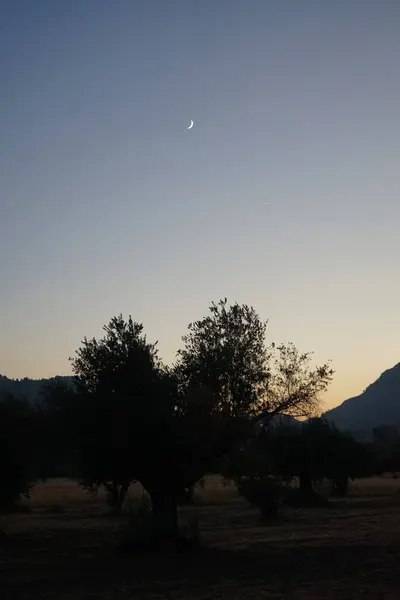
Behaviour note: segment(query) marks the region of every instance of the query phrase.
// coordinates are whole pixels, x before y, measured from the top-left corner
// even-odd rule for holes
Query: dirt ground
[[[197,496],[197,506],[181,509],[183,521],[195,513],[199,518],[203,551],[194,555],[164,556],[147,555],[143,557],[118,555],[115,549],[127,524],[128,515],[119,520],[106,516],[104,497],[93,498],[84,492],[74,483],[67,480],[57,480],[36,486],[30,500],[25,502],[32,512],[7,515],[2,526],[8,532],[8,540],[0,546],[0,597],[4,600],[40,599],[79,600],[143,599],[174,600],[226,599],[233,600],[267,599],[326,600],[400,600],[400,479],[377,478],[353,482],[348,500],[334,502],[332,508],[304,509],[285,509],[277,522],[260,526],[257,513],[236,495],[235,489],[221,486],[218,477],[208,478],[206,489]],[[134,497],[138,490],[132,489],[129,496]]]

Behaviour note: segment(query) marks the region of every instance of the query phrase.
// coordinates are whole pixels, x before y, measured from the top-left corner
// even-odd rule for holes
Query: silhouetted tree
[[[113,319],[105,329],[107,335],[100,341],[85,339],[72,363],[78,386],[79,408],[75,422],[79,424],[82,462],[91,473],[94,480],[125,477],[127,483],[137,478],[149,494],[152,502],[155,538],[178,537],[177,506],[182,493],[202,477],[212,466],[214,459],[229,450],[239,435],[245,433],[240,415],[249,415],[259,397],[252,390],[252,378],[258,386],[265,377],[267,371],[261,372],[257,361],[257,370],[249,371],[246,382],[243,369],[253,364],[243,356],[243,364],[233,397],[224,395],[222,389],[204,385],[202,379],[188,369],[189,353],[171,370],[162,365],[154,344],[147,344],[142,325],[133,322],[131,318],[126,323],[120,315]],[[244,327],[248,356],[254,347],[253,333]],[[232,345],[241,339],[239,333],[229,331]],[[237,316],[236,325],[241,325]]]
[[[71,416],[78,429],[80,473],[82,486],[95,492],[102,484],[107,491],[109,504],[115,513],[120,513],[129,486],[136,478],[136,472],[151,463],[158,456],[156,431],[168,417],[174,402],[170,377],[158,358],[155,344],[148,344],[142,334],[143,326],[133,322],[131,318],[126,323],[121,315],[112,319],[104,329],[107,335],[99,341],[85,339],[75,358],[71,359],[73,370],[76,375],[77,399]]]
[[[325,441],[326,447],[331,449],[326,454],[326,462],[323,475],[332,481],[332,487],[331,492],[333,496],[347,496],[349,484],[349,479],[353,480],[358,477],[364,477],[371,474],[372,460],[372,454],[369,445],[359,442],[349,433],[343,432],[337,429],[333,423],[328,424],[329,429],[327,433]]]
[[[200,386],[211,391],[219,401],[221,407],[231,415],[240,418],[250,427],[247,431],[248,439],[244,445],[237,443],[232,446],[227,454],[219,460],[219,468],[223,475],[235,481],[242,493],[251,494],[259,500],[263,496],[266,502],[260,507],[264,515],[274,510],[264,492],[273,490],[273,496],[276,490],[265,463],[270,463],[272,457],[251,450],[258,444],[260,433],[265,432],[271,422],[282,413],[288,416],[311,416],[319,410],[320,394],[325,391],[332,378],[333,372],[328,364],[312,369],[310,365],[310,353],[300,354],[293,344],[265,346],[266,323],[262,323],[253,308],[236,304],[228,308],[226,299],[210,307],[211,316],[189,325],[189,334],[184,337],[185,348],[178,353],[180,360],[177,369],[189,386]],[[243,476],[252,479],[252,492],[248,483],[242,486]]]
[[[79,472],[77,458],[76,440],[73,434],[74,428],[74,418],[73,409],[76,399],[75,388],[72,382],[67,383],[65,378],[55,378],[43,381],[38,397],[39,401],[36,408],[38,433],[37,448],[39,458],[38,475],[42,480],[51,477],[67,477],[76,478]]]
[[[391,472],[394,477],[397,476],[397,472],[400,471],[400,432],[397,426],[385,425],[387,426],[380,426],[373,429],[373,441],[371,445],[371,450],[374,457],[374,473],[381,475],[386,472]]]
[[[0,513],[8,511],[13,508],[22,495],[28,495],[35,477],[35,439],[33,433],[33,412],[28,402],[23,399],[16,399],[10,394],[5,394],[0,400],[0,474],[1,478],[0,487]]]
[[[226,299],[210,306],[210,316],[189,325],[189,332],[183,339],[184,347],[179,351],[176,364],[170,369],[164,366],[158,356],[156,344],[147,343],[142,324],[132,322],[131,316],[126,323],[121,315],[112,319],[105,328],[105,336],[99,341],[85,339],[72,362],[77,384],[77,401],[73,422],[78,425],[76,432],[79,441],[80,459],[88,477],[95,481],[139,481],[148,493],[152,503],[154,543],[164,540],[179,540],[177,509],[182,493],[215,467],[216,459],[243,445],[249,434],[254,434],[257,421],[266,409],[277,413],[281,407],[289,412],[297,409],[304,411],[307,405],[307,397],[303,389],[291,386],[280,399],[276,393],[281,381],[269,387],[271,376],[269,367],[270,351],[265,348],[265,327],[252,307],[236,304],[228,308]],[[310,405],[315,396],[311,384]],[[291,373],[285,374],[295,384]]]
[[[227,298],[209,306],[211,315],[188,325],[189,332],[183,338],[184,347],[178,351],[178,360],[174,368],[181,384],[188,390],[205,390],[213,396],[213,412],[220,412],[226,416],[243,418],[257,417],[265,407],[263,403],[270,375],[269,368],[270,354],[265,345],[266,323],[261,322],[254,308],[236,303],[227,308]]]
[[[269,431],[259,438],[259,447],[255,449],[260,454],[270,455],[270,461],[274,466],[274,473],[289,478],[295,476],[299,478],[300,483],[298,491],[293,495],[293,500],[301,504],[318,504],[323,502],[323,498],[313,490],[313,481],[324,478],[332,479],[336,488],[336,494],[344,495],[347,491],[347,484],[349,477],[353,478],[362,474],[368,466],[369,456],[365,447],[350,436],[340,431],[332,424],[321,418],[313,418],[297,426],[281,426]]]
[[[329,362],[313,368],[311,366],[312,352],[300,353],[293,343],[289,342],[288,344],[271,345],[272,355],[272,375],[267,390],[265,407],[267,415],[263,423],[265,427],[276,414],[298,418],[307,418],[314,417],[320,412],[321,404],[321,394],[325,392],[332,380],[334,372],[331,367]]]

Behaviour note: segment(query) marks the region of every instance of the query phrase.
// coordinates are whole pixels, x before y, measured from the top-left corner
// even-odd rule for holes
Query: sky
[[[2,0],[0,16],[0,373],[15,378],[38,378],[71,373],[69,359],[85,337],[102,337],[102,328],[117,313],[143,323],[148,340],[157,340],[162,358],[171,365],[190,322],[207,315],[210,303],[226,296],[229,302],[249,303],[268,324],[267,342],[294,342],[301,352],[313,351],[316,365],[331,360],[336,376],[324,400],[327,409],[362,391],[384,371],[400,361],[400,234],[400,1],[391,0],[70,0]]]

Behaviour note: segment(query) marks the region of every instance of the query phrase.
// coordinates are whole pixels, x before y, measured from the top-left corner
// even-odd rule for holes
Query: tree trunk
[[[155,491],[150,493],[153,515],[153,534],[154,542],[158,545],[171,544],[176,546],[179,541],[180,537],[178,522],[178,499],[176,494],[163,493],[162,491]]]
[[[126,496],[130,483],[118,484],[114,482],[110,485],[105,483],[105,485],[107,492],[107,500],[112,512],[116,516],[121,516],[122,512],[122,507],[125,500]]]
[[[300,483],[299,490],[302,495],[312,495],[314,492],[313,488],[312,479],[310,475],[306,473],[303,473],[299,475]]]
[[[346,497],[348,493],[349,478],[346,476],[342,476],[344,477],[336,478],[332,483],[332,495],[339,497]]]
[[[303,472],[304,473],[299,474],[300,484],[299,488],[295,492],[292,497],[292,501],[295,505],[302,506],[314,506],[325,505],[327,502],[325,498],[318,493],[314,491],[313,486],[312,480],[311,476],[307,473]]]
[[[195,483],[187,488],[185,488],[179,496],[178,499],[178,504],[182,506],[186,505],[190,505],[194,503],[194,493]]]
[[[122,509],[127,493],[130,483],[125,483],[120,486],[119,493],[117,497],[116,509],[116,513],[119,517],[122,513]]]

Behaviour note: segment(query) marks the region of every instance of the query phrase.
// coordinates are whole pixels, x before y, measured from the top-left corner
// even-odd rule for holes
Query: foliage
[[[219,326],[213,332],[230,340],[230,351],[225,354],[235,361],[233,372],[226,361],[223,371],[210,353],[222,347],[215,335],[207,353],[203,352],[196,363],[193,353],[196,346],[197,334],[185,338],[185,348],[173,369],[168,369],[160,362],[155,344],[148,344],[143,333],[143,326],[132,321],[131,316],[126,323],[121,316],[113,318],[105,329],[106,335],[101,341],[85,339],[72,364],[76,377],[79,400],[74,420],[78,427],[77,433],[80,440],[80,459],[83,467],[94,482],[111,480],[140,481],[151,497],[155,519],[160,528],[176,529],[176,506],[179,494],[197,481],[211,468],[215,458],[229,450],[239,435],[245,433],[245,417],[251,414],[259,398],[258,389],[265,380],[266,372],[261,370],[257,353],[261,348],[258,337],[255,341],[251,337],[260,333],[259,323],[250,309],[233,307],[229,315],[224,311],[224,321],[231,329],[224,334]],[[205,362],[214,369],[209,378],[204,367]],[[200,328],[200,334],[210,341],[207,331]],[[214,308],[211,315],[218,320]]]
[[[209,408],[214,412],[219,412],[232,417],[242,417],[257,416],[262,408],[261,404],[270,375],[268,365],[269,356],[265,346],[265,339],[266,324],[261,322],[254,308],[236,303],[228,308],[226,298],[218,303],[212,303],[210,307],[210,315],[189,325],[189,333],[183,337],[184,347],[178,351],[178,361],[174,368],[184,385],[193,389],[207,389],[212,395],[213,405]]]
[[[239,483],[238,488],[239,494],[244,497],[247,501],[256,506],[260,511],[262,520],[267,520],[276,515],[282,500],[283,486],[279,478],[272,476],[268,476],[261,478],[245,478]]]
[[[39,380],[31,379],[26,377],[22,379],[11,379],[0,374],[0,395],[11,394],[13,397],[27,400],[32,405],[37,404],[40,400],[40,393],[43,386],[55,380],[62,382],[66,385],[71,384],[71,378],[67,376],[60,376],[50,379],[37,379]]]
[[[325,442],[330,449],[329,453],[327,454],[324,475],[334,483],[333,488],[334,492],[338,495],[344,495],[347,491],[345,480],[371,475],[373,458],[370,446],[358,441],[349,433],[338,430],[333,423],[328,423],[327,435]],[[344,493],[340,493],[339,487],[342,487]]]
[[[86,488],[95,490],[102,485],[106,488],[110,503],[115,512],[119,513],[128,488],[135,479],[136,470],[141,468],[141,457],[146,456],[143,462],[153,461],[154,428],[161,425],[162,421],[168,417],[168,412],[173,410],[174,399],[169,392],[170,384],[167,373],[159,361],[155,344],[148,344],[142,333],[144,327],[130,319],[125,323],[121,315],[112,319],[105,329],[106,335],[101,341],[84,339],[83,345],[76,353],[76,358],[71,359],[74,372],[77,376],[76,380],[79,403],[76,407],[74,418],[77,428],[82,483]]]
[[[183,451],[188,440],[177,437],[179,421],[177,386],[174,377],[159,361],[156,345],[148,343],[143,333],[143,326],[132,321],[131,316],[126,323],[121,315],[112,319],[105,329],[106,335],[99,341],[85,339],[72,362],[73,370],[77,377],[77,393],[79,400],[75,416],[79,446],[79,454],[83,478],[89,486],[108,485],[126,487],[134,480],[139,479],[149,493],[162,496],[169,488],[174,494],[193,482],[180,479],[179,462],[182,455],[182,463],[188,462],[188,457]]]
[[[374,428],[373,433],[374,438],[371,447],[371,451],[373,455],[375,473],[380,474],[387,472],[392,472],[394,476],[400,469],[400,432],[398,427],[394,426],[382,426]]]
[[[12,509],[23,494],[28,497],[35,477],[35,457],[33,431],[34,420],[33,416],[34,412],[26,400],[14,398],[10,393],[2,397],[0,401],[0,470],[1,476],[0,499],[0,512],[4,512]]]
[[[328,364],[315,368],[310,367],[311,353],[300,354],[291,342],[287,345],[271,346],[270,356],[272,365],[262,405],[266,409],[256,426],[257,435],[252,436],[244,447],[239,448],[224,458],[221,464],[221,474],[239,484],[244,476],[254,479],[262,479],[266,476],[278,475],[285,480],[289,480],[296,474],[293,462],[297,457],[299,465],[304,461],[304,445],[302,441],[301,428],[307,426],[296,421],[290,421],[294,417],[310,417],[319,411],[320,403],[320,396],[326,389],[332,379],[333,373]]]
[[[39,402],[36,409],[37,417],[37,440],[36,444],[39,457],[38,476],[42,479],[53,477],[66,477],[77,478],[78,470],[74,430],[74,414],[73,410],[76,399],[75,388],[73,384],[73,380],[59,377],[44,381],[39,392]]]
[[[245,474],[262,481],[267,476],[278,476],[289,480],[296,476],[300,478],[300,488],[297,496],[308,502],[312,496],[317,501],[313,489],[312,481],[326,477],[333,480],[336,493],[346,493],[348,478],[353,478],[367,472],[369,463],[369,454],[367,448],[349,435],[340,431],[332,424],[321,418],[313,418],[296,426],[283,425],[265,430],[256,438],[252,442],[246,450],[247,466]]]
[[[217,460],[233,451],[243,448],[248,437],[256,435],[255,425],[261,417],[268,417],[280,411],[305,413],[315,409],[318,393],[326,387],[330,374],[324,367],[311,373],[304,368],[308,355],[299,355],[293,346],[276,348],[279,356],[275,378],[271,376],[270,361],[273,352],[265,346],[266,324],[262,323],[253,308],[236,304],[228,307],[226,299],[211,305],[209,316],[190,324],[176,362],[171,369],[162,364],[155,344],[147,342],[142,325],[119,315],[111,320],[102,339],[84,340],[71,361],[75,379],[76,389],[68,413],[72,436],[76,442],[77,455],[83,480],[95,490],[97,485],[128,486],[132,480],[139,480],[151,498],[154,530],[159,537],[178,536],[177,507],[181,495],[207,473],[215,469]]]
[[[325,392],[332,379],[334,372],[331,368],[329,362],[314,368],[310,367],[312,353],[300,353],[291,341],[286,345],[271,345],[272,373],[266,393],[265,410],[271,417],[277,414],[289,415],[296,418],[315,416],[320,411],[321,401],[320,395]]]
[[[124,533],[122,544],[123,547],[131,547],[137,544],[142,545],[147,540],[152,538],[153,524],[151,501],[147,493],[143,493],[139,498],[129,499],[128,506],[129,519],[128,526]]]

